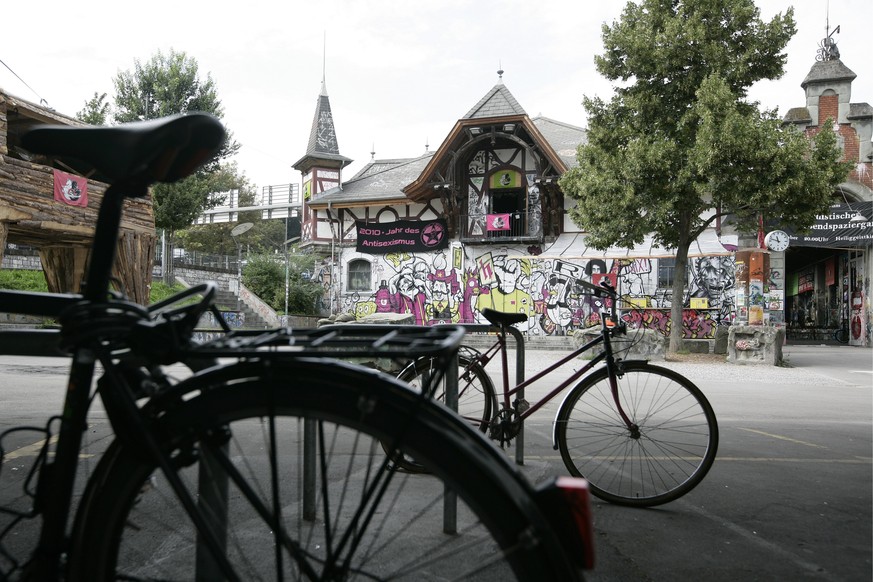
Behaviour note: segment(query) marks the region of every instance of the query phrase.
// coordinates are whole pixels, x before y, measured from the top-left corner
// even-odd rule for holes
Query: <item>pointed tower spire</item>
[[[326,81],[323,75],[320,92],[317,101],[309,138],[305,155],[292,166],[303,174],[303,183],[304,201],[317,196],[326,191],[342,185],[341,169],[354,161],[340,154],[329,98],[326,88]]]

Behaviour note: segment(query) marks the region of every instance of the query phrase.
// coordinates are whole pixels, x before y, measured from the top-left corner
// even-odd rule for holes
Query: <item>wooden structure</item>
[[[73,160],[57,160],[34,156],[20,146],[21,135],[32,127],[43,124],[85,125],[77,120],[6,93],[0,89],[0,259],[5,251],[7,242],[37,247],[50,292],[80,292],[92,241],[99,208],[107,185],[89,168]],[[120,284],[123,292],[138,303],[147,304],[156,242],[152,202],[150,198],[126,200],[123,215],[113,276]],[[88,178],[88,203],[86,207],[71,206],[54,200],[53,168]]]

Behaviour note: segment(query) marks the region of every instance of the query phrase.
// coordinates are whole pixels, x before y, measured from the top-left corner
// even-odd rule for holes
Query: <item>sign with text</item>
[[[789,235],[791,246],[823,247],[834,248],[852,248],[873,245],[873,202],[854,202],[849,204],[837,204],[830,207],[828,214],[817,215],[814,223],[807,234],[799,234],[789,228],[784,229]]]
[[[429,221],[410,221],[404,220],[387,223],[369,223],[362,221],[356,221],[357,237],[356,251],[372,254],[384,254],[403,251],[408,252],[423,252],[448,248],[449,239],[445,219],[438,219]]]

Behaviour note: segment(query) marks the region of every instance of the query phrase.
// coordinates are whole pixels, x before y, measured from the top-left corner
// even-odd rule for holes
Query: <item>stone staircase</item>
[[[238,324],[237,313],[237,295],[231,291],[223,290],[218,290],[216,294],[215,303],[223,314],[232,328],[253,329],[263,329],[270,327],[258,314],[253,311],[244,303],[239,302],[239,314],[241,315],[242,325]]]

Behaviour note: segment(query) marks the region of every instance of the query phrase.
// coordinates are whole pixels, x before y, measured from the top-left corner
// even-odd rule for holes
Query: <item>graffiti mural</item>
[[[486,308],[505,312],[524,313],[529,319],[517,327],[529,335],[568,335],[576,330],[598,325],[602,299],[588,295],[579,283],[596,281],[605,276],[615,281],[621,295],[623,318],[632,326],[655,330],[666,336],[670,333],[671,290],[659,287],[657,259],[574,259],[538,258],[508,247],[486,249],[454,243],[448,250],[434,253],[394,253],[371,258],[376,289],[372,294],[357,292],[341,297],[341,310],[361,317],[368,314],[389,312],[412,315],[416,324],[427,325],[442,323],[486,323],[480,312]],[[711,339],[718,325],[731,321],[734,313],[734,257],[713,256],[691,259],[689,263],[689,283],[684,299],[684,337],[691,339]],[[692,299],[705,299],[706,308],[688,308]]]

